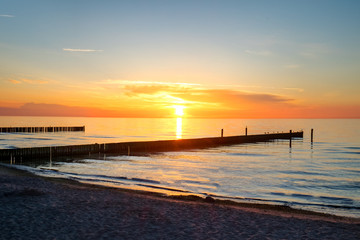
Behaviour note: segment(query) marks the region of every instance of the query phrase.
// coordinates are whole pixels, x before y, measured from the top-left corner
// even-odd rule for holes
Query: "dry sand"
[[[142,193],[92,186],[65,180],[38,177],[22,171],[0,166],[0,239],[360,239],[360,220],[323,215],[319,215],[289,210],[259,208],[194,201],[176,200]]]

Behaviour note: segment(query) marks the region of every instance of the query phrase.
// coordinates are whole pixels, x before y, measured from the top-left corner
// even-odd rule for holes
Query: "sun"
[[[185,107],[181,105],[175,105],[173,106],[175,110],[175,115],[179,117],[182,117],[184,114],[184,109]]]

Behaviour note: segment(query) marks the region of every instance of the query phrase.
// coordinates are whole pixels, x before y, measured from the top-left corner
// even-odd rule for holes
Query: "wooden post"
[[[290,136],[289,143],[289,147],[292,148],[292,130],[290,130]]]
[[[223,129],[221,129],[221,137],[223,137]]]
[[[311,143],[313,143],[313,129],[311,129]]]
[[[245,136],[247,136],[247,130],[248,130],[246,125],[245,132]]]

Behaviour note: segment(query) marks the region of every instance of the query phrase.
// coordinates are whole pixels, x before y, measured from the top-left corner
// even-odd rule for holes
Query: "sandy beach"
[[[7,239],[360,239],[360,219],[345,218],[326,215],[313,214],[301,211],[264,208],[253,206],[232,205],[203,201],[172,199],[150,194],[87,185],[67,180],[44,178],[11,168],[0,166],[0,239]]]

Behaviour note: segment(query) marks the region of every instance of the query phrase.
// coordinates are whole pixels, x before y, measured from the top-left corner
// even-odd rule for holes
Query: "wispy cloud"
[[[16,17],[14,15],[2,14],[0,14],[0,17],[11,18]]]
[[[224,86],[205,85],[203,84],[173,83],[158,81],[145,81],[113,79],[105,79],[107,80],[93,82],[86,86],[87,94],[91,92],[91,97],[96,97],[97,101],[103,101],[112,109],[122,109],[121,112],[125,111],[124,106],[126,106],[126,111],[136,111],[141,115],[143,111],[151,110],[154,114],[161,113],[161,116],[173,116],[172,105],[181,105],[187,108],[187,116],[198,117],[207,117],[211,116],[224,117],[246,116],[251,117],[260,117],[263,111],[271,113],[270,109],[287,109],[297,104],[297,100],[286,94],[269,93],[266,89],[255,89],[258,91],[245,91],[244,88],[234,87],[234,85]],[[84,92],[84,86],[79,90]],[[150,112],[148,116],[152,116]]]
[[[21,81],[13,79],[12,79],[8,81],[14,84],[20,84],[21,82]]]
[[[266,50],[264,51],[259,51],[247,50],[244,52],[250,55],[263,56],[270,56],[272,53],[271,52]]]
[[[49,82],[46,80],[41,80],[25,79],[26,78],[18,80],[15,79],[11,79],[8,81],[14,84],[19,84],[24,83],[36,85],[42,84],[46,84]]]
[[[102,52],[103,50],[87,49],[79,49],[67,48],[63,48],[63,51],[70,52]]]
[[[31,84],[47,84],[48,82],[49,81],[43,80],[38,80],[26,79],[22,79],[23,82]]]
[[[166,96],[166,101],[171,98],[178,99],[182,99],[184,103],[192,103],[211,104],[216,103],[225,106],[237,107],[239,104],[248,103],[258,104],[263,103],[288,103],[294,100],[283,96],[266,93],[252,93],[228,89],[213,89],[182,85],[156,85],[152,84],[146,85],[132,85],[124,85],[125,94],[130,97],[138,97],[143,98],[147,96],[147,101],[159,101],[162,97]],[[157,95],[157,99],[153,97]]]

